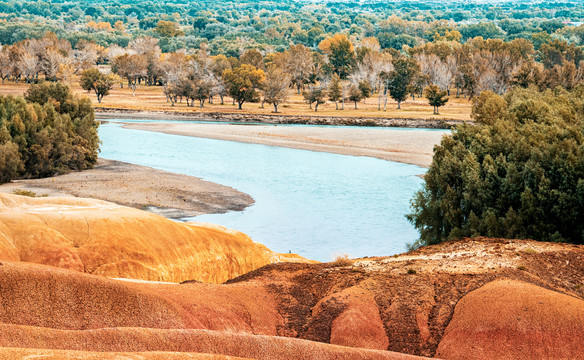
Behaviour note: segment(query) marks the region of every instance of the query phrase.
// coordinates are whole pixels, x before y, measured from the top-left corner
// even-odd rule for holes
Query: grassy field
[[[290,96],[287,102],[279,106],[279,114],[285,115],[304,116],[318,115],[323,116],[396,118],[417,119],[470,120],[471,104],[467,99],[451,97],[448,103],[440,109],[440,115],[433,115],[433,110],[425,98],[415,100],[409,99],[401,104],[402,109],[398,111],[396,102],[388,98],[387,111],[383,111],[383,98],[380,112],[378,108],[378,98],[377,94],[357,104],[356,110],[353,102],[345,102],[343,111],[339,102],[339,110],[335,110],[335,103],[329,102],[319,105],[317,113],[310,109],[303,97],[290,89]],[[268,115],[273,113],[273,105],[265,103],[263,109],[259,103],[243,103],[243,110],[238,110],[237,104],[233,104],[231,98],[226,97],[224,105],[220,105],[220,98],[216,96],[212,105],[206,102],[202,110],[196,102],[194,107],[188,107],[185,102],[177,103],[174,107],[167,101],[160,86],[138,86],[135,97],[129,88],[116,87],[98,104],[94,93],[89,93],[80,88],[77,81],[73,80],[69,85],[77,95],[90,97],[96,109],[103,108],[112,108],[133,110],[179,112],[239,113]],[[29,86],[23,82],[17,83],[6,81],[0,88],[0,95],[22,95]]]

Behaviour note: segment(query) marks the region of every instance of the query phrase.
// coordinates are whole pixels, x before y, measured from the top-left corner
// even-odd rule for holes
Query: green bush
[[[82,170],[92,167],[96,162],[99,149],[99,142],[97,130],[98,124],[95,120],[90,101],[86,98],[80,99],[72,96],[68,87],[58,83],[42,83],[31,86],[24,97],[0,96],[0,183],[23,177],[29,178],[51,176],[73,170]]]
[[[406,216],[420,232],[420,245],[427,245],[462,237],[482,236],[531,239],[546,241],[565,241],[580,244],[584,243],[584,224],[581,220],[584,215],[584,86],[580,85],[570,92],[559,88],[542,92],[532,89],[514,89],[503,97],[490,93],[483,93],[474,102],[473,114],[478,125],[460,125],[435,148],[433,161],[425,177],[425,184],[412,201],[412,213]]]

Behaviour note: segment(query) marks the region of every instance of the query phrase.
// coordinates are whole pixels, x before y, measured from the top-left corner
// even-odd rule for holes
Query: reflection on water
[[[389,255],[405,251],[405,244],[417,239],[417,233],[403,216],[409,211],[409,199],[421,186],[422,180],[417,176],[425,171],[421,167],[365,157],[357,157],[268,146],[197,138],[125,129],[116,124],[103,124],[99,131],[103,142],[101,157],[118,160],[198,177],[235,188],[251,195],[257,203],[241,212],[200,216],[189,220],[212,222],[247,233],[254,241],[262,243],[277,252],[294,252],[306,257],[322,261],[330,261],[335,255],[347,254],[352,257]]]

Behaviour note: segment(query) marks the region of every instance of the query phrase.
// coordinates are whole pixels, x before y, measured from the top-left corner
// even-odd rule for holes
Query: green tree
[[[68,87],[58,83],[41,83],[30,86],[24,98],[0,97],[0,182],[6,182],[18,177],[44,177],[75,170],[90,168],[96,162],[99,148],[99,140],[97,132],[98,123],[94,119],[93,110],[89,99],[73,97]]]
[[[335,102],[336,110],[338,110],[338,101],[340,101],[342,97],[342,89],[341,80],[339,76],[335,73],[331,78],[328,89],[328,94],[329,100]]]
[[[356,110],[357,108],[357,103],[363,99],[363,94],[361,90],[360,90],[358,86],[353,84],[349,89],[349,100],[354,102],[355,108]]]
[[[373,89],[369,80],[365,79],[361,81],[360,81],[358,85],[358,89],[359,89],[362,95],[362,98],[365,102],[367,98],[371,96],[373,91]]]
[[[482,93],[474,103],[473,115],[478,124],[457,126],[451,136],[445,136],[435,150],[432,164],[424,178],[425,184],[412,200],[412,213],[406,216],[420,232],[420,244],[427,245],[465,236],[481,236],[559,241],[584,244],[584,224],[581,220],[584,215],[584,173],[584,134],[582,130],[584,123],[584,85],[579,85],[571,92],[562,90],[539,92],[534,88],[524,89],[516,88],[502,98],[492,93]]]
[[[113,74],[102,74],[99,70],[95,68],[91,68],[82,72],[80,79],[80,85],[82,89],[89,91],[94,91],[97,97],[98,103],[100,103],[104,96],[108,95],[110,90],[117,84],[120,82],[119,77]]]
[[[344,80],[351,73],[356,61],[354,47],[350,40],[343,34],[336,34],[335,36],[324,39],[319,45],[319,48],[328,55],[330,64],[332,65],[335,72]]]
[[[413,80],[420,71],[420,67],[414,59],[403,56],[393,60],[394,69],[387,76],[387,88],[391,97],[398,102],[398,109],[401,109],[401,102],[407,99],[410,91],[410,85]]]
[[[228,84],[228,92],[238,103],[240,111],[244,102],[258,102],[260,97],[257,89],[260,88],[264,81],[265,75],[263,71],[251,65],[243,64],[241,66],[233,69],[228,69],[223,72],[223,78]]]
[[[315,113],[318,109],[319,104],[324,103],[325,103],[326,99],[326,91],[323,87],[319,86],[312,86],[308,91],[304,92],[304,96],[305,100],[309,102],[309,104],[315,103]]]
[[[445,105],[448,101],[447,92],[446,90],[441,90],[436,84],[431,84],[425,88],[425,95],[428,100],[430,105],[433,106],[433,110],[434,110],[433,114],[439,114],[438,108]]]

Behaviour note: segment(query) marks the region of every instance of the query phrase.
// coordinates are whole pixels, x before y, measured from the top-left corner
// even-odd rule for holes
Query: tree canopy
[[[581,220],[584,215],[584,85],[580,84],[570,92],[560,88],[541,92],[536,88],[515,88],[504,96],[484,91],[474,102],[473,115],[478,124],[459,126],[436,147],[432,164],[424,178],[425,184],[412,201],[412,213],[407,216],[420,233],[420,244],[427,245],[465,236],[480,236],[531,239],[546,241],[565,241],[584,244],[584,224]]]
[[[31,86],[24,97],[0,96],[0,182],[6,182],[16,178],[45,177],[70,171],[91,168],[97,160],[99,145],[97,130],[98,124],[94,119],[93,110],[89,99],[72,97],[68,86],[58,83],[42,83]]]

